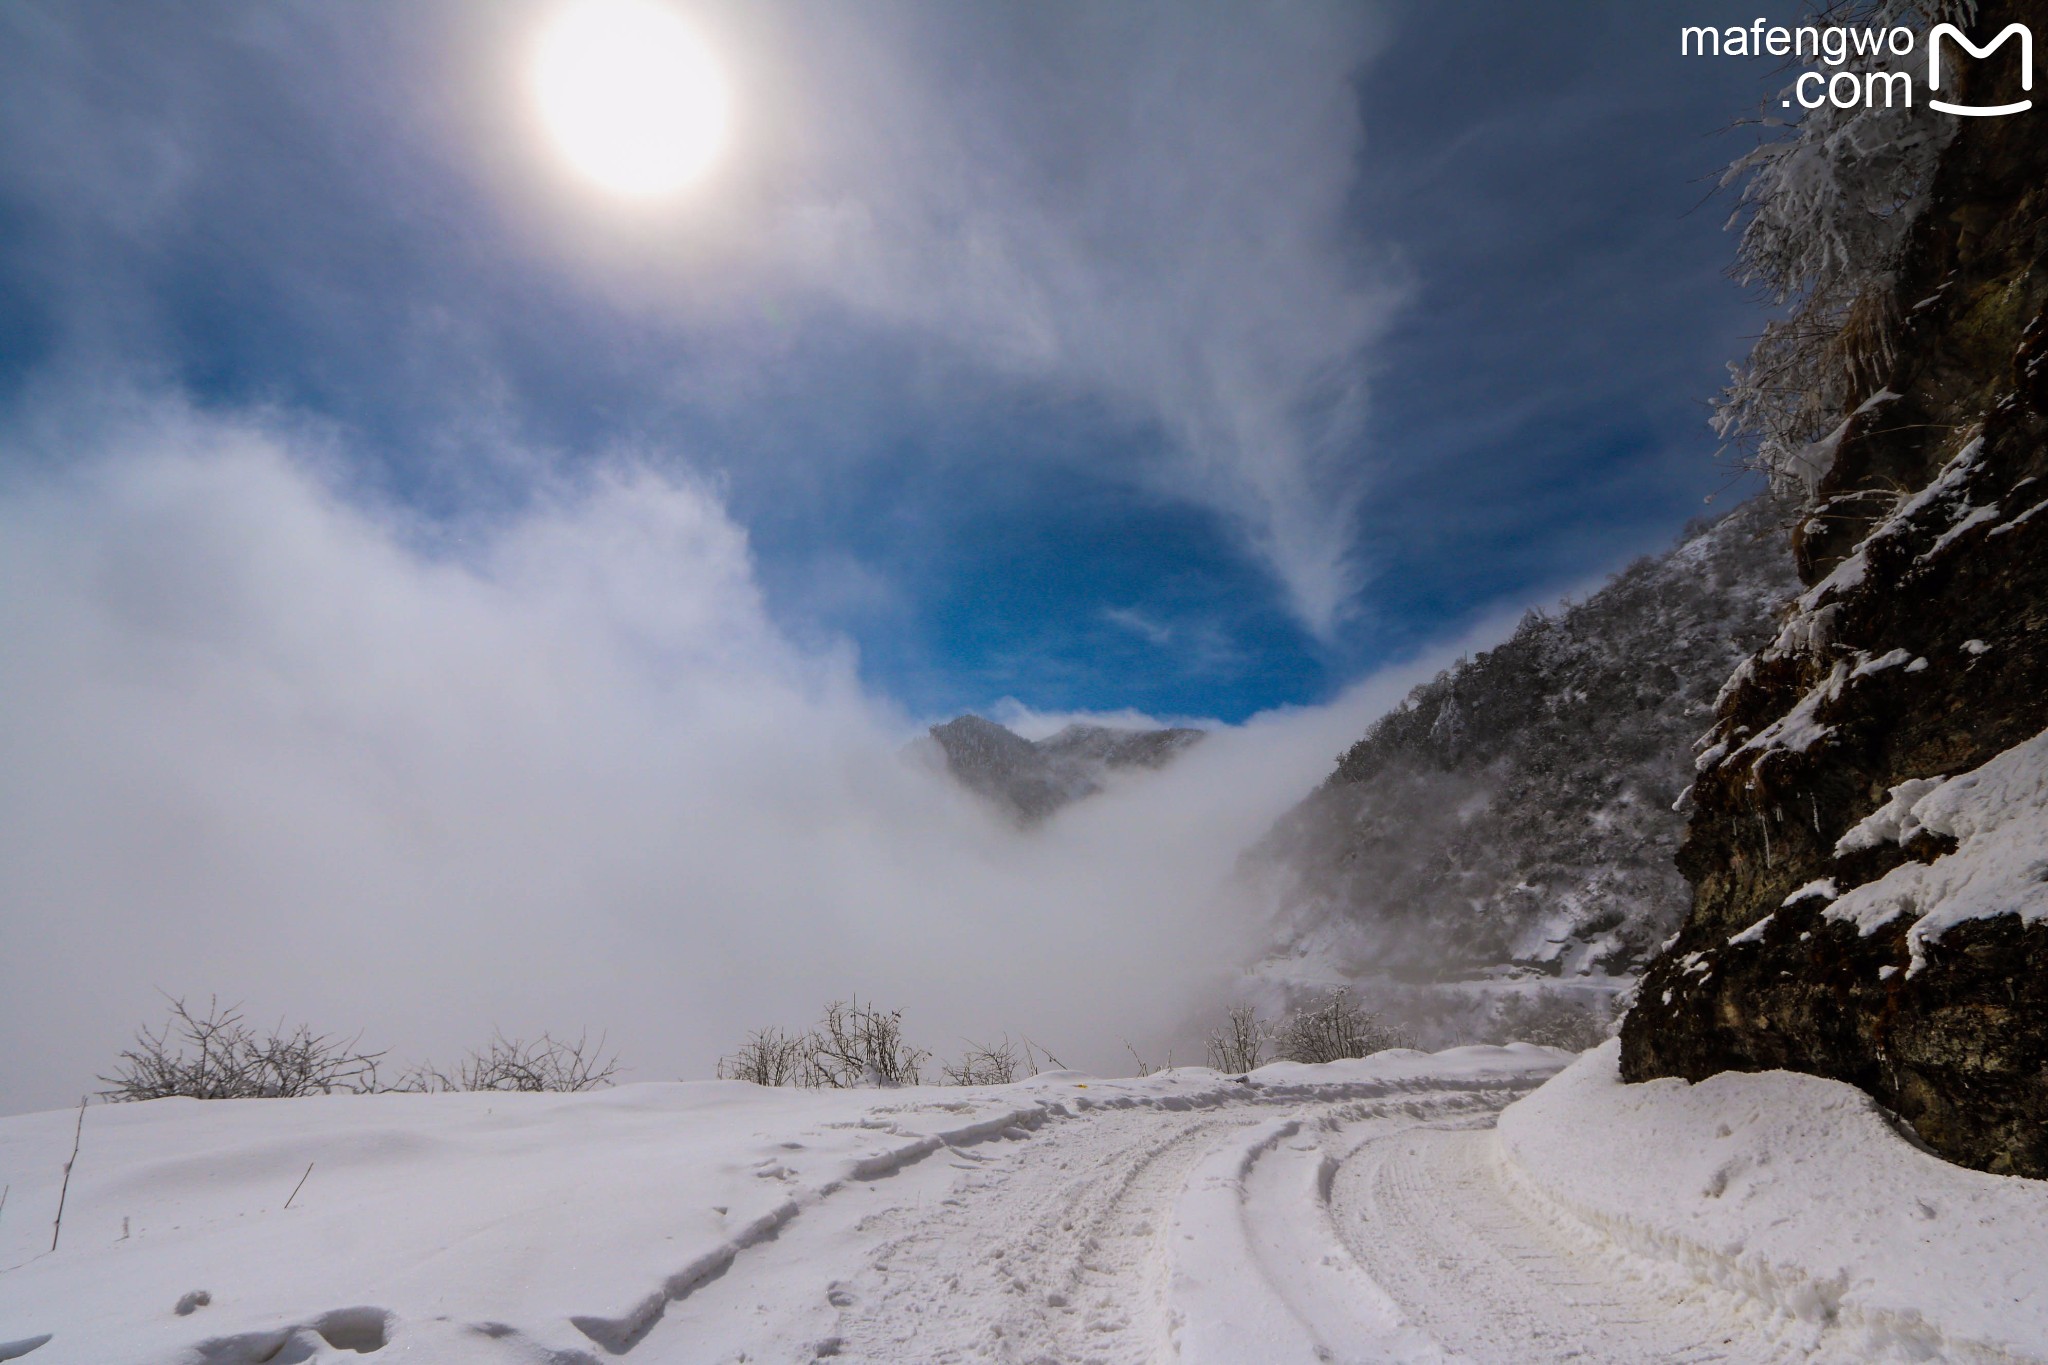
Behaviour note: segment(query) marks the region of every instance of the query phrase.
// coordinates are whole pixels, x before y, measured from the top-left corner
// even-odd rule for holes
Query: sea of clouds
[[[1224,726],[1162,774],[1130,780],[1026,835],[958,789],[912,745],[923,724],[864,688],[849,644],[793,644],[765,612],[743,533],[710,490],[623,461],[538,499],[526,514],[458,535],[352,486],[328,436],[278,416],[202,414],[171,398],[138,398],[56,424],[12,430],[0,506],[0,897],[9,925],[0,965],[0,1030],[38,1043],[0,1057],[0,1112],[62,1104],[94,1085],[136,1023],[161,1014],[159,993],[242,1001],[254,1020],[305,1020],[407,1058],[451,1059],[496,1029],[606,1032],[637,1080],[704,1076],[750,1026],[805,1024],[826,999],[855,992],[906,1010],[912,1035],[945,1056],[965,1037],[1029,1036],[1073,1065],[1115,1068],[1128,1040],[1158,1061],[1255,946],[1260,926],[1225,890],[1236,854],[1326,773],[1334,755],[1412,680],[1413,670],[1360,684],[1335,703]]]

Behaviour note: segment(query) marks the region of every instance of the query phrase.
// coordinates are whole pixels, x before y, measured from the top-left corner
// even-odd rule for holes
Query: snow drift
[[[1980,1361],[2048,1360],[2048,1304],[2041,1267],[2048,1262],[2048,1183],[1958,1168],[1914,1146],[1867,1094],[1840,1082],[1788,1072],[1724,1073],[1694,1085],[1674,1077],[1624,1086],[1617,1073],[1618,1043],[1610,1042],[1582,1058],[1500,1117],[1498,1143],[1509,1174],[1525,1192],[1653,1276],[1727,1295],[1774,1320],[1781,1333],[1832,1358]]]

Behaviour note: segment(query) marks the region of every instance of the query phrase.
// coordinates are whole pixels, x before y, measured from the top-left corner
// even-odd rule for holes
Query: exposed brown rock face
[[[1906,915],[1868,933],[1825,916],[1829,903],[1911,859],[1932,863],[1955,847],[1936,835],[1836,855],[1836,842],[1906,780],[1964,773],[2048,728],[2048,268],[2048,108],[2017,116],[1964,120],[1937,170],[1931,203],[1907,246],[1893,301],[1899,321],[1882,387],[1865,387],[1794,547],[1808,591],[1776,642],[1745,663],[1723,695],[1694,794],[1697,807],[1678,858],[1696,897],[1676,943],[1651,966],[1623,1032],[1623,1074],[1630,1080],[1782,1067],[1843,1079],[1870,1091],[1943,1156],[1982,1169],[2048,1178],[2048,924],[2008,914],[1960,923],[1931,944],[1921,969],[1909,970]],[[1972,36],[1981,41],[2016,19],[2048,39],[2048,0],[1986,0]],[[1965,101],[1993,104],[1991,86],[2017,88],[2013,42],[1997,60],[1964,64]],[[1792,892],[1826,879],[1833,886],[1785,906]],[[1769,918],[1757,937],[1729,939]]]

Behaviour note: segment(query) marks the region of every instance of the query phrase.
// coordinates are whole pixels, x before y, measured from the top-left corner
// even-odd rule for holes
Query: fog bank
[[[1217,892],[1239,851],[1326,773],[1334,756],[1421,671],[1370,681],[1331,706],[1263,716],[1217,732],[1162,774],[1136,777],[1023,836],[905,752],[922,724],[862,689],[851,648],[801,649],[774,628],[755,585],[746,539],[712,491],[626,462],[486,533],[432,534],[382,504],[336,490],[322,440],[286,426],[147,403],[84,434],[10,435],[0,500],[0,778],[0,1025],[17,1044],[0,1055],[0,1113],[75,1101],[166,993],[246,1001],[250,1016],[354,1033],[400,1060],[451,1059],[496,1028],[606,1032],[635,1080],[704,1076],[750,1026],[807,1023],[824,999],[854,991],[903,1008],[914,1039],[950,1056],[963,1036],[1029,1035],[1074,1066],[1114,1069],[1127,1060],[1122,1038],[1153,1050],[1243,957],[1256,928]]]

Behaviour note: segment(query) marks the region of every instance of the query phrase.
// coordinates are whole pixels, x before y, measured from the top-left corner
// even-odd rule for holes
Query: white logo
[[[2020,40],[2022,90],[2032,91],[2032,43],[2030,29],[2015,21],[1980,49],[1953,24],[1941,23],[1932,30],[1928,43],[1930,91],[1939,90],[1941,81],[1940,43],[1945,34],[1972,56],[1980,59],[1988,57],[2008,39],[2017,34]],[[2031,99],[1998,106],[1978,106],[1960,105],[1930,98],[1929,107],[1950,114],[1972,116],[1995,116],[2023,112],[2031,109]]]

